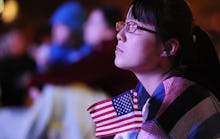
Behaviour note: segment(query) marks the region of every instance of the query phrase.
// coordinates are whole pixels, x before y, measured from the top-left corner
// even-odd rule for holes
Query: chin
[[[128,67],[124,64],[123,63],[122,61],[119,61],[115,59],[114,63],[116,67],[117,67],[124,70],[129,70],[129,68],[126,68]]]
[[[124,67],[121,65],[121,61],[120,63],[116,58],[114,61],[115,66],[119,68],[120,68]]]

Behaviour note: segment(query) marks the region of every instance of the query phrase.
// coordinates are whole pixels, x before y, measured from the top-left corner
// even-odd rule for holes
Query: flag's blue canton
[[[130,92],[126,92],[122,94],[113,98],[112,97],[113,106],[118,116],[124,115],[133,111],[133,107],[132,98],[133,98]]]

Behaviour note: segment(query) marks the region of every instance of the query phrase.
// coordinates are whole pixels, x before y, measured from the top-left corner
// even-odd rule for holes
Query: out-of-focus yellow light
[[[4,5],[4,9],[2,13],[2,18],[3,22],[8,23],[9,23],[15,20],[18,14],[18,10],[19,10],[18,4],[16,0],[9,0],[7,1],[6,1]]]
[[[0,13],[3,11],[4,7],[4,0],[0,0]]]

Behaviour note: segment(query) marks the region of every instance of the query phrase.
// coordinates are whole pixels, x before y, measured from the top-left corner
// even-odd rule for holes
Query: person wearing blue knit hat
[[[72,31],[76,31],[81,32],[82,30],[83,25],[85,16],[84,10],[80,3],[76,2],[66,2],[57,9],[52,16],[50,20],[50,24],[53,25],[60,23],[65,25],[69,27]]]
[[[51,37],[52,35],[52,43],[49,52],[49,63],[48,61],[49,68],[59,67],[63,65],[70,64],[78,61],[89,54],[91,50],[91,48],[84,44],[83,43],[83,27],[85,16],[84,8],[82,6],[79,2],[73,1],[69,1],[64,3],[55,10],[49,21],[52,28]]]

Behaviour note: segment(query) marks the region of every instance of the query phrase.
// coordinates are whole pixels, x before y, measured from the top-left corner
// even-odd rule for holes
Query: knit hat
[[[72,31],[74,31],[81,32],[83,27],[84,19],[85,15],[84,10],[80,3],[76,2],[67,2],[58,7],[57,9],[52,16],[50,20],[50,24],[53,25],[57,23],[61,23],[66,25],[72,29]]]

